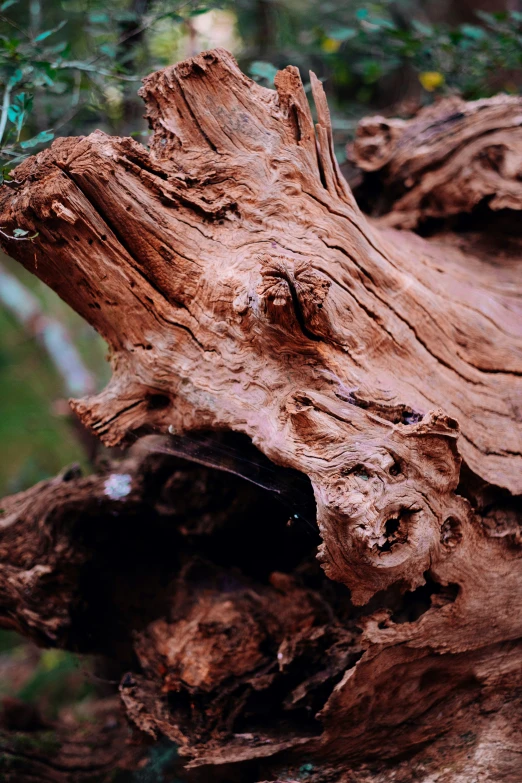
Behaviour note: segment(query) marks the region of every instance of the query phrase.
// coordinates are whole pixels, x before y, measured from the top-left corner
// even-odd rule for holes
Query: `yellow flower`
[[[323,51],[329,54],[337,52],[340,49],[341,41],[328,37],[322,40],[321,49],[322,47]]]
[[[435,90],[444,84],[445,79],[443,74],[437,71],[427,71],[419,74],[419,79],[424,89],[430,92]]]

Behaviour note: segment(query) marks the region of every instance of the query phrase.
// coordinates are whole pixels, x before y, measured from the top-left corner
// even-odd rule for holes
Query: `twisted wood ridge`
[[[364,171],[378,175],[387,206],[382,222],[389,226],[412,228],[429,218],[440,218],[470,211],[482,202],[495,211],[506,209],[520,210],[522,205],[522,101],[519,96],[501,95],[468,103],[457,97],[447,98],[432,106],[425,107],[413,119],[405,120],[378,116],[364,118],[358,125],[355,140],[349,151],[351,159]]]
[[[191,719],[183,710],[170,720],[160,692],[208,693],[260,666],[266,633],[279,644],[292,633],[304,639],[319,622],[290,618],[282,598],[281,616],[272,630],[259,630],[246,589],[224,607],[214,584],[194,607],[184,570],[170,623],[160,619],[135,642],[145,678],[128,680],[121,691],[129,713],[143,731],[171,736],[199,763],[211,764],[269,755],[297,745],[334,762],[369,755],[393,756],[442,733],[471,694],[488,693],[518,679],[522,615],[512,609],[522,594],[519,517],[513,496],[522,492],[522,344],[520,285],[515,259],[490,258],[442,239],[425,240],[411,233],[376,228],[360,211],[336,164],[328,108],[321,83],[310,75],[317,122],[313,119],[297,69],[290,66],[276,76],[276,91],[265,89],[244,76],[229,53],[215,49],[147,77],[141,92],[153,132],[150,152],[131,139],[112,138],[98,131],[85,138],[62,139],[16,169],[16,182],[0,191],[2,247],[55,290],[108,340],[113,376],[107,388],[98,395],[71,402],[82,421],[110,447],[143,432],[235,431],[247,435],[274,463],[306,473],[313,487],[322,542],[318,555],[327,577],[349,587],[353,606],[373,600],[378,608],[359,618],[361,659],[348,667],[323,703],[319,736],[293,731],[277,741],[228,736],[222,725],[212,742],[185,728]],[[411,593],[428,582],[439,586],[423,616],[406,622],[395,619],[384,598],[392,592]],[[200,627],[210,623],[219,639],[207,655],[219,655],[220,674],[204,676],[189,667],[187,650],[201,650]],[[278,583],[259,593],[268,608],[289,590],[307,618],[319,616],[311,598]],[[223,629],[246,622],[251,646],[239,654]],[[493,124],[513,111],[513,100],[501,97],[488,105]],[[17,226],[39,235],[32,243],[4,239]],[[15,618],[26,599],[20,591],[5,613]],[[10,516],[12,532],[28,523],[26,511]],[[188,634],[195,646],[173,643]],[[28,631],[37,622],[26,617],[21,625]],[[503,653],[502,665],[487,664]],[[20,562],[18,581],[29,566]],[[474,124],[474,107],[464,118]]]

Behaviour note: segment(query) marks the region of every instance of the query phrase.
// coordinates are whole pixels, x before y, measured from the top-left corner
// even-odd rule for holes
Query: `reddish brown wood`
[[[520,210],[522,203],[522,135],[521,120],[522,100],[517,96],[501,95],[469,103],[455,97],[445,99],[420,111],[415,117],[407,121],[377,116],[365,118],[359,123],[354,144],[350,146],[349,155],[353,162],[364,171],[378,176],[379,202],[386,207],[380,224],[404,228],[413,228],[427,219],[446,217],[472,211],[477,205],[482,204],[495,211],[506,209]]]
[[[279,72],[274,92],[249,81],[228,53],[217,49],[149,76],[141,90],[154,134],[149,152],[131,139],[113,139],[100,132],[82,139],[63,139],[17,168],[15,185],[2,188],[0,206],[4,234],[19,226],[39,235],[32,244],[1,239],[4,247],[80,312],[109,341],[113,378],[103,393],[71,403],[80,417],[107,445],[123,444],[146,430],[180,433],[198,430],[244,433],[273,463],[305,473],[313,487],[322,542],[318,555],[327,578],[316,575],[309,552],[297,563],[260,578],[243,549],[229,590],[229,566],[219,561],[211,525],[210,551],[187,535],[172,561],[169,589],[160,589],[139,614],[124,611],[122,622],[142,668],[122,680],[121,692],[129,717],[147,735],[174,739],[195,765],[237,764],[253,758],[274,780],[283,750],[288,767],[305,757],[342,771],[369,758],[390,759],[411,752],[472,720],[477,726],[472,764],[455,739],[451,751],[459,775],[497,774],[510,740],[504,722],[507,689],[518,695],[522,618],[516,607],[522,591],[518,495],[522,490],[520,247],[484,233],[478,240],[445,233],[428,240],[408,232],[378,227],[360,212],[335,160],[328,109],[321,84],[311,75],[317,121],[315,125],[296,68]],[[27,615],[27,596],[14,592],[7,575],[27,524],[42,532],[32,507],[50,504],[48,485],[9,503],[11,545],[3,548],[8,617],[27,633],[47,635],[55,617],[58,642],[70,644],[83,625],[66,625],[71,594],[81,597],[77,569],[70,573],[65,603],[53,582],[54,605],[44,611],[37,590]],[[461,145],[451,150],[454,170],[466,173],[470,154],[466,141],[490,132],[517,146],[513,99],[501,98],[462,111]],[[53,573],[71,558],[85,557],[73,533],[65,550],[32,551],[23,573],[52,558]],[[375,158],[402,172],[404,143]],[[488,187],[474,181],[469,206],[499,184],[487,177]],[[141,462],[129,470],[141,487],[145,474]],[[84,480],[94,498],[104,484],[94,478]],[[146,568],[136,581],[141,589],[151,577]],[[152,502],[147,494],[139,511],[140,519]],[[451,206],[446,184],[437,196]],[[194,530],[176,517],[176,530]],[[61,488],[56,508],[67,509]],[[413,763],[396,771],[413,775]]]

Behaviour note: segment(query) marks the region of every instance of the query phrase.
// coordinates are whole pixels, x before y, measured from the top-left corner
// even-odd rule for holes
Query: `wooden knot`
[[[313,267],[310,261],[298,260],[288,257],[263,255],[258,257],[261,267],[261,281],[257,289],[264,312],[270,321],[294,331],[297,325],[304,335],[313,341],[327,337],[327,316],[322,310],[330,285],[330,279]]]
[[[389,120],[380,116],[362,118],[356,129],[356,136],[350,152],[350,157],[356,161],[358,166],[365,171],[374,171],[380,169],[389,162],[394,152],[396,141],[400,136],[405,124],[403,120]]]
[[[290,287],[293,274],[287,259],[280,257],[271,258],[267,256],[260,256],[259,259],[262,265],[261,272],[261,282],[258,287],[257,292],[263,303],[266,312],[269,313],[274,309],[285,308],[292,300],[292,292]]]

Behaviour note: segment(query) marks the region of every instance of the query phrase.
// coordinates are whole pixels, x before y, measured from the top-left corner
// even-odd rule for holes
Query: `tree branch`
[[[37,298],[0,264],[0,301],[29,332],[33,335],[46,351],[62,379],[66,393],[70,395],[82,395],[94,392],[96,385],[93,376],[85,366],[65,327],[57,320],[43,313]]]

